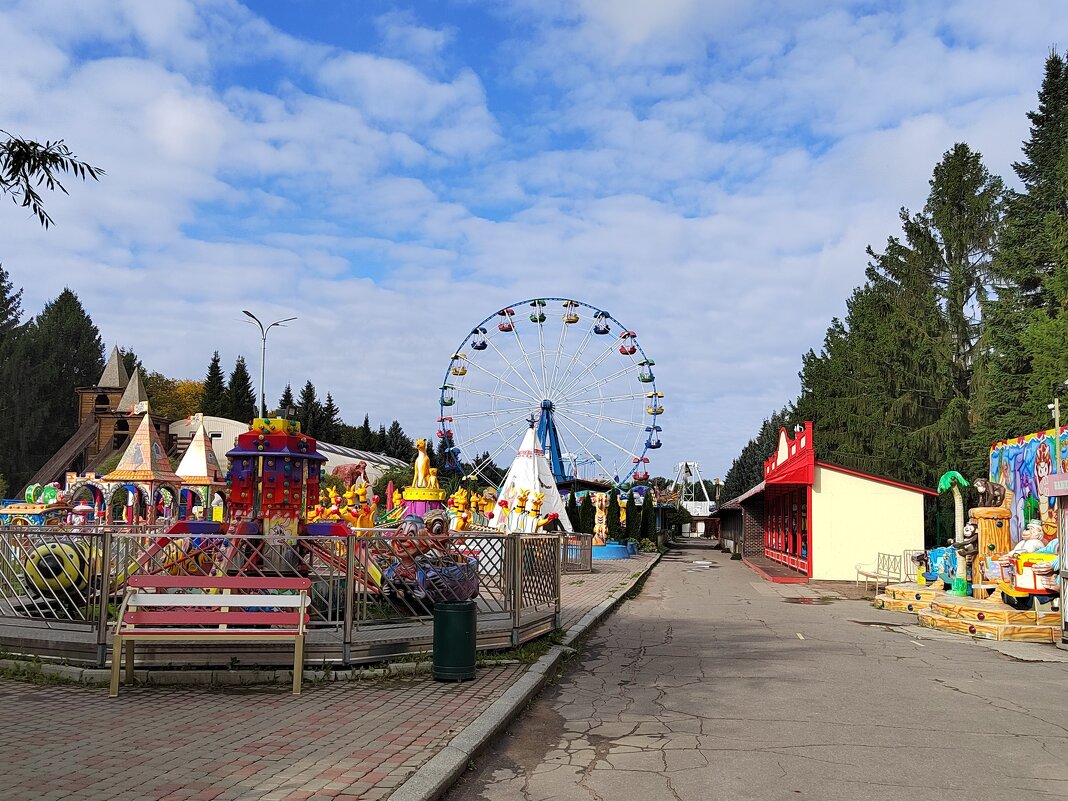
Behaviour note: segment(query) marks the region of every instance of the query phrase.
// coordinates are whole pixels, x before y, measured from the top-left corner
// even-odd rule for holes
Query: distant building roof
[[[148,396],[141,377],[141,370],[135,369],[133,377],[129,379],[124,391],[116,407],[115,411],[122,413],[131,414],[135,412],[137,404],[142,402],[149,401]]]
[[[119,389],[126,387],[129,380],[129,376],[127,372],[121,355],[117,347],[114,347],[101,376],[97,383],[97,387]]]
[[[395,467],[407,467],[407,463],[401,460],[381,454],[354,449],[344,446],[318,441],[318,450],[325,454],[333,454],[359,460]]]

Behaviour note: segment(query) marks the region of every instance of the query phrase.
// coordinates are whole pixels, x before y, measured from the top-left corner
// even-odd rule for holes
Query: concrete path
[[[799,597],[795,587],[767,584],[744,566],[695,542],[663,559],[637,598],[623,605],[595,631],[559,682],[545,693],[449,795],[450,801],[594,800],[816,799],[820,801],[965,797],[969,799],[1068,798],[1068,665],[1061,661],[1022,662],[966,639],[922,638],[886,629],[886,624],[911,624],[913,617],[874,610],[866,602]],[[709,567],[696,566],[693,560],[712,560]]]

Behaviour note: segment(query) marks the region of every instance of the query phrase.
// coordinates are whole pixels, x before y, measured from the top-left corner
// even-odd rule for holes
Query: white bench
[[[869,581],[874,580],[876,594],[878,594],[880,581],[885,586],[892,581],[900,582],[902,578],[902,555],[879,552],[875,563],[860,563],[855,566],[857,574],[856,582],[858,587],[862,577],[864,581],[864,586],[867,591]]]

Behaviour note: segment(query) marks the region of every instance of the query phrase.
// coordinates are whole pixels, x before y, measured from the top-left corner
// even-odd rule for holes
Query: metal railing
[[[589,573],[593,571],[592,558],[592,549],[593,535],[587,534],[569,534],[562,537],[561,572],[566,573]]]
[[[114,526],[73,530],[13,525],[0,528],[0,617],[6,625],[24,623],[56,630],[51,637],[70,629],[96,633],[98,663],[106,661],[110,629],[129,576],[146,573],[178,575],[301,575],[312,579],[310,630],[331,633],[330,640],[341,643],[340,661],[348,662],[353,641],[362,633],[379,632],[388,640],[391,628],[429,625],[435,603],[475,598],[481,616],[499,619],[502,629],[512,628],[511,640],[518,645],[532,619],[557,621],[559,613],[560,573],[565,549],[559,535],[450,534],[438,537],[396,537],[391,530],[353,530],[346,536],[300,537],[290,540],[259,537],[218,535],[165,537],[161,528]]]

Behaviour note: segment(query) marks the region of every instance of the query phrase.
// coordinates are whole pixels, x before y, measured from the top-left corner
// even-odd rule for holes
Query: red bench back
[[[225,576],[181,576],[142,574],[135,574],[128,579],[128,586],[139,589],[212,589],[249,590],[258,591],[275,590],[298,591],[311,589],[311,579],[304,577]]]

